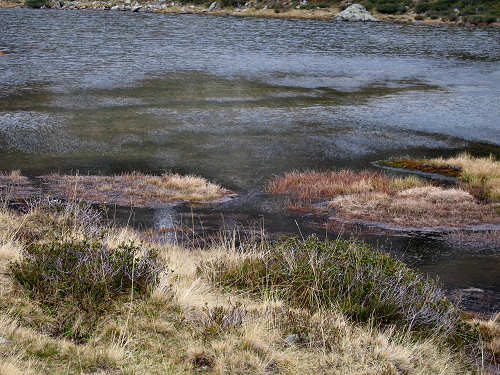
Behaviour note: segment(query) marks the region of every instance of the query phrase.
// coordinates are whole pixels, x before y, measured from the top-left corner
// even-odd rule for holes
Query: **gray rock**
[[[120,10],[121,9],[120,6],[116,5],[112,7],[111,6],[111,10]]]
[[[5,345],[9,343],[9,342],[10,341],[5,338],[0,336],[0,345]]]
[[[209,11],[213,11],[217,6],[217,1],[216,3],[215,1],[211,3],[208,9]]]
[[[298,342],[299,340],[299,335],[297,334],[289,334],[284,340],[286,344],[291,345],[292,345]]]
[[[360,4],[353,4],[337,15],[336,19],[343,21],[360,21],[364,22],[369,21],[377,21],[377,19],[366,10],[365,7]]]
[[[139,12],[139,11],[142,7],[139,5],[134,5],[136,6],[132,7],[132,12]]]

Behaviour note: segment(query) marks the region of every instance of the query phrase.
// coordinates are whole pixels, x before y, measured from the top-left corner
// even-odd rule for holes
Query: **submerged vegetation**
[[[409,269],[405,265],[354,240],[325,242],[318,239],[285,239],[276,243],[250,242],[237,243],[230,238],[214,243],[207,249],[186,248],[171,244],[147,243],[141,234],[130,229],[103,225],[78,204],[66,203],[48,212],[51,227],[59,227],[39,237],[28,236],[47,206],[32,205],[26,214],[0,208],[0,337],[0,374],[54,374],[97,373],[106,374],[209,373],[224,374],[300,374],[307,372],[346,374],[372,373],[377,374],[486,374],[495,372],[493,358],[498,355],[499,321],[478,319],[466,321],[458,308],[446,299],[436,283]]]

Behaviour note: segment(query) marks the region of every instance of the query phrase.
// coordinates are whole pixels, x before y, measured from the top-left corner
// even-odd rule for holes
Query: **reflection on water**
[[[464,150],[500,156],[500,30],[385,24],[355,24],[318,21],[142,14],[114,12],[59,12],[23,9],[0,9],[0,49],[9,52],[0,59],[0,169],[21,169],[25,174],[36,175],[52,171],[90,173],[117,173],[134,170],[159,173],[166,170],[203,175],[240,193],[240,198],[216,207],[195,210],[199,229],[213,229],[265,223],[266,229],[274,233],[296,233],[298,225],[305,232],[322,232],[320,218],[285,215],[278,204],[261,192],[268,177],[295,169],[370,168],[372,161],[393,156],[445,156]],[[359,234],[387,249],[401,254],[430,273],[436,272],[451,287],[479,286],[500,291],[500,286],[487,280],[497,279],[500,264],[492,258],[490,269],[482,269],[483,258],[472,256],[462,262],[482,275],[460,277],[462,265],[444,260],[457,255],[438,241],[416,246],[416,238],[372,235],[361,229]],[[171,238],[176,234],[167,228],[182,225],[192,208],[181,208],[146,212],[138,222],[158,228]]]

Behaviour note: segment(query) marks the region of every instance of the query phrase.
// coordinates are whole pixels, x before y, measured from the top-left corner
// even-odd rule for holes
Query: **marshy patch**
[[[274,178],[268,185],[268,192],[278,194],[288,194],[294,207],[300,206],[311,211],[321,208],[330,212],[332,219],[336,218],[388,223],[401,227],[445,227],[456,228],[486,224],[500,225],[500,203],[490,199],[481,199],[469,189],[461,185],[454,187],[439,187],[432,181],[421,179],[415,176],[399,177],[390,176],[382,172],[341,170],[342,171],[322,172],[311,171],[301,172],[292,172]],[[494,197],[494,191],[491,187],[490,196]],[[483,186],[491,186],[486,182]]]
[[[460,185],[479,199],[492,200],[500,200],[500,162],[492,154],[488,157],[475,157],[467,153],[462,153],[455,157],[447,158],[421,159],[412,159],[406,158],[377,161],[376,165],[394,168],[412,170],[441,175],[449,177],[456,177]]]
[[[12,201],[16,201],[48,195],[60,199],[77,201],[81,200],[97,204],[112,204],[129,207],[166,207],[180,202],[199,203],[209,203],[222,201],[235,193],[224,188],[201,177],[189,175],[183,176],[178,174],[168,173],[159,176],[143,174],[138,172],[110,176],[90,175],[71,175],[53,174],[40,176],[35,181],[21,175],[19,171],[0,173],[0,193]]]

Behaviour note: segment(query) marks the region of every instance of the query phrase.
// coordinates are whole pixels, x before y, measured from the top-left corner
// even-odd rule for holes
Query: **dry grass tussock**
[[[473,190],[478,190],[493,200],[500,200],[500,161],[496,160],[494,156],[483,158],[474,157],[467,153],[462,153],[455,157],[449,158],[443,158],[431,159],[430,162],[439,165],[450,165],[455,166],[461,169],[460,178],[462,180]]]
[[[499,224],[498,205],[478,203],[468,192],[458,189],[445,189],[437,187],[421,187],[403,190],[394,194],[380,193],[371,193],[344,195],[335,198],[329,202],[329,207],[335,210],[335,214],[342,217],[359,219],[378,222],[390,222],[400,226],[426,227],[431,226],[445,226],[456,227],[486,223]]]
[[[22,184],[27,182],[29,180],[24,176],[22,176],[21,172],[18,170],[13,170],[15,171],[5,172],[0,171],[0,183],[3,184],[7,183],[14,184]]]
[[[500,200],[500,162],[492,154],[488,157],[475,157],[467,153],[461,153],[455,157],[447,158],[421,159],[391,159],[379,162],[379,164],[392,167],[442,174],[448,176],[457,177],[464,187],[469,190],[472,194],[481,199]]]
[[[161,176],[146,175],[136,172],[113,176],[79,175],[64,175],[54,174],[41,177],[49,186],[56,193],[67,199],[84,199],[96,203],[109,203],[127,206],[151,206],[167,204],[177,201],[202,202],[219,200],[231,193],[227,190],[223,189],[219,185],[212,183],[201,177],[191,176],[183,176],[176,174],[165,174]]]
[[[430,226],[460,226],[487,223],[500,224],[499,203],[480,201],[468,191],[461,188],[442,188],[415,176],[401,177],[393,177],[381,172],[341,170],[337,172],[293,172],[273,178],[268,185],[268,191],[272,193],[285,193],[290,195],[293,202],[293,207],[309,207],[313,201],[329,200],[328,208],[335,210],[333,215],[349,219],[359,219],[380,222],[389,222],[397,225],[421,227]]]
[[[338,195],[370,192],[374,191],[387,193],[396,189],[424,186],[425,182],[413,176],[402,178],[390,178],[382,172],[341,170],[342,171],[322,172],[311,171],[301,172],[296,171],[287,173],[283,176],[277,176],[270,181],[267,188],[268,193],[281,194],[286,193],[305,202],[314,200],[325,199],[330,199]]]
[[[200,265],[218,261],[238,266],[266,249],[259,243],[236,246],[237,240],[229,239],[206,250],[187,249],[174,245],[138,243],[140,236],[131,229],[107,227],[101,230],[89,228],[101,225],[97,220],[87,220],[88,211],[62,206],[49,213],[46,235],[32,235],[33,227],[40,219],[33,213],[46,208],[38,207],[24,213],[15,213],[7,209],[0,209],[0,336],[8,341],[0,346],[0,374],[155,374],[204,373],[227,374],[301,374],[312,371],[322,374],[454,374],[479,373],[461,351],[449,345],[438,335],[420,337],[391,325],[382,327],[375,321],[361,324],[350,320],[335,307],[323,307],[313,310],[291,305],[277,296],[250,297],[245,291],[218,287],[199,271]],[[165,268],[156,281],[149,283],[150,287],[138,290],[129,285],[121,296],[108,298],[108,305],[84,338],[72,335],[84,321],[76,316],[71,325],[59,329],[58,313],[76,301],[69,298],[60,299],[58,306],[51,306],[37,294],[27,293],[27,288],[8,270],[13,261],[22,262],[29,244],[34,245],[45,255],[48,245],[54,247],[55,241],[82,243],[82,239],[98,242],[112,251],[124,243],[143,249],[132,257],[134,265],[151,249],[155,249]],[[87,293],[76,279],[73,288]],[[73,219],[56,219],[56,211]],[[40,283],[42,297],[46,291]],[[87,224],[78,226],[78,220]]]

